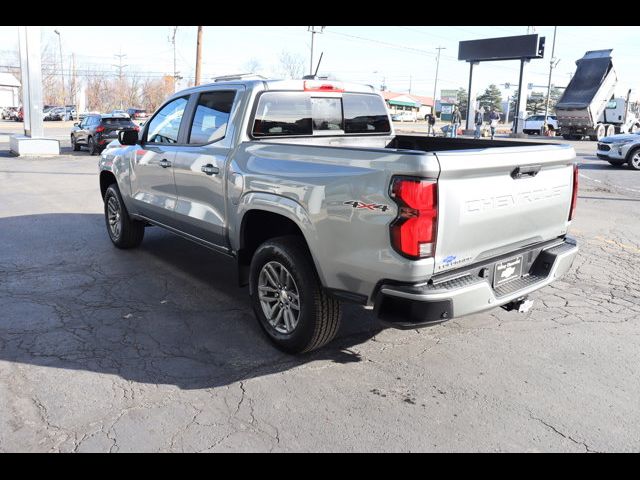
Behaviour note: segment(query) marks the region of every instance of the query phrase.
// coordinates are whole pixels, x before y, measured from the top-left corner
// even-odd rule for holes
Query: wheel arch
[[[286,235],[299,236],[304,242],[317,272],[322,283],[325,284],[322,269],[313,252],[315,229],[302,205],[289,198],[271,194],[264,194],[252,193],[243,198],[238,219],[236,234],[230,236],[235,237],[234,247],[237,252],[238,276],[239,285],[243,286],[248,283],[249,275],[249,267],[253,256],[259,245],[271,238]]]

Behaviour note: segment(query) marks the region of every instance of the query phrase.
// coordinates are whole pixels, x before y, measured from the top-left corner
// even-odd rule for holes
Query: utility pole
[[[437,63],[435,77],[434,88],[433,103],[432,116],[433,114],[435,119],[435,115],[436,101],[437,87],[438,76],[439,66],[439,62],[440,58],[441,50],[446,49],[446,47],[437,47],[438,52],[437,57]],[[470,108],[469,106],[468,109]]]
[[[71,90],[70,94],[71,98],[70,100],[76,111],[76,115],[78,115],[78,107],[76,99],[77,81],[76,75],[75,60],[75,53],[72,53],[72,75],[71,79],[72,81],[71,86]],[[71,121],[76,119],[71,112]]]
[[[543,130],[546,131],[547,129],[547,117],[549,108],[550,98],[551,81],[553,68],[559,63],[558,59],[557,62],[554,56],[556,39],[557,26],[554,26],[554,35],[553,40],[552,53],[550,61],[550,68],[548,81],[547,92],[546,104],[545,109],[545,114],[543,126]]]
[[[176,69],[176,50],[175,39],[178,26],[174,26],[173,33],[169,41],[173,44],[173,83],[174,93],[176,90],[176,86],[178,78],[178,73]]]
[[[123,78],[123,69],[129,66],[127,65],[123,65],[122,62],[123,57],[126,57],[126,54],[122,54],[120,49],[120,54],[116,54],[113,56],[118,57],[119,61],[119,65],[111,64],[115,67],[118,68],[118,74],[120,86],[119,90],[120,90],[120,108],[122,111],[123,107],[123,104],[122,93],[124,89],[122,84]]]
[[[65,88],[64,75],[63,58],[62,54],[61,35],[60,33],[57,29],[53,31],[56,33],[54,34],[58,35],[59,41],[60,63],[61,71],[62,93],[62,105],[65,109],[65,117],[66,115],[66,99]]]
[[[200,84],[201,72],[201,57],[202,35],[202,26],[198,26],[197,35],[197,48],[196,59],[195,82],[195,86],[198,86]]]
[[[308,26],[308,31],[311,32],[311,42],[310,63],[310,75],[313,75],[314,71],[313,70],[313,59],[314,41],[314,37],[316,33],[322,33],[325,28],[325,26],[321,26],[319,30],[315,30],[315,26]]]

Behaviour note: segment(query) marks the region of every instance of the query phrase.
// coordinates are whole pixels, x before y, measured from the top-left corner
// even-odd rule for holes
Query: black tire
[[[76,143],[75,136],[73,135],[71,135],[71,144],[74,152],[75,151],[79,151],[81,150],[81,146]]]
[[[89,136],[87,141],[87,145],[89,150],[89,154],[93,156],[97,155],[99,153],[98,151],[98,147],[94,140],[92,136]]]
[[[562,137],[564,140],[572,140],[572,138],[573,136],[569,134],[563,134]]]
[[[252,305],[259,324],[271,341],[278,349],[291,354],[307,352],[320,348],[332,340],[338,331],[341,315],[340,302],[326,293],[321,284],[304,240],[295,236],[284,236],[271,239],[259,246],[252,258],[249,278]],[[299,310],[297,324],[290,333],[279,332],[269,322],[262,307],[258,292],[260,273],[269,262],[276,262],[282,265],[293,278],[299,297]]]
[[[105,222],[110,239],[115,246],[122,249],[127,249],[137,247],[143,240],[145,228],[145,223],[131,219],[129,215],[118,188],[115,183],[109,186],[105,192],[104,203]],[[116,217],[116,221],[119,228],[112,228],[110,221],[113,217],[110,218],[110,208],[115,207],[116,212],[120,214]]]

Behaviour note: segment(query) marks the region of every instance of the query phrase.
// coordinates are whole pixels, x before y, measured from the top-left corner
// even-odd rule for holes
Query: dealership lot
[[[571,229],[582,249],[568,276],[534,294],[535,306],[525,315],[497,310],[462,318],[429,328],[405,331],[382,329],[368,312],[346,305],[339,337],[322,350],[295,358],[278,352],[265,340],[253,315],[245,289],[236,288],[233,262],[159,229],[150,227],[139,250],[116,251],[106,234],[97,177],[97,159],[84,152],[71,152],[66,139],[62,156],[55,158],[15,158],[8,155],[6,142],[0,146],[0,451],[559,451],[638,451],[640,447],[640,373],[636,354],[640,348],[640,201],[639,172],[610,166],[594,157],[595,142],[573,142],[582,168],[578,212]]]

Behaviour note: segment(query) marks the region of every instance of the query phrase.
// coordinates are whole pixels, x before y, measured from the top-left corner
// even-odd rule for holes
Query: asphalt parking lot
[[[594,158],[595,142],[574,142],[581,166],[578,212],[571,229],[582,249],[568,276],[534,294],[535,305],[526,315],[497,310],[450,321],[434,327],[405,331],[382,329],[368,312],[346,305],[338,339],[320,351],[293,358],[274,349],[262,334],[251,310],[246,289],[237,289],[232,262],[157,228],[149,228],[140,249],[124,252],[113,248],[105,230],[97,179],[97,159],[84,152],[71,152],[67,142],[58,158],[12,158],[7,152],[8,144],[0,142],[0,451],[511,451],[640,451],[640,197],[640,172],[612,167]]]

